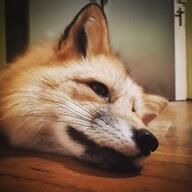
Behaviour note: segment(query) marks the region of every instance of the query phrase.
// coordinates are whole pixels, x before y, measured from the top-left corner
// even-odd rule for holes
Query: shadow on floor
[[[42,152],[40,152],[28,150],[23,149],[10,146],[10,145],[6,138],[2,135],[0,135],[0,159],[13,157],[16,158],[30,158],[35,158],[47,160],[51,162],[57,163],[61,165],[62,164],[64,168],[69,170],[73,172],[77,172],[77,173],[95,176],[99,177],[112,178],[122,178],[135,177],[140,175],[140,172],[129,173],[123,172],[115,172],[104,170],[94,167],[94,166],[84,162],[72,157],[68,157],[60,155]],[[42,171],[46,171],[47,170],[42,170],[41,168],[31,167],[31,169]]]

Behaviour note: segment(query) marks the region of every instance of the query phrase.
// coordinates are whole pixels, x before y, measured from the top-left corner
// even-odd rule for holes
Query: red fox
[[[0,114],[1,130],[9,139],[12,145],[40,151],[56,153],[64,155],[73,156],[102,168],[113,170],[127,171],[140,170],[143,165],[143,159],[147,158],[159,145],[158,140],[151,132],[147,130],[147,124],[164,109],[167,104],[167,100],[159,96],[146,94],[129,76],[128,71],[122,63],[118,55],[111,50],[109,39],[109,35],[106,17],[99,5],[95,4],[87,4],[75,17],[66,29],[61,37],[57,42],[44,44],[32,47],[22,56],[18,58],[3,71],[0,80]]]

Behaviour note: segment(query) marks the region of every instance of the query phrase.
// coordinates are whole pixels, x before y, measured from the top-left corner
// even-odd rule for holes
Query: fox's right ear
[[[136,113],[142,120],[146,125],[158,115],[164,110],[168,103],[168,101],[164,98],[160,96],[153,95],[147,94],[144,93],[140,99],[136,101],[135,105],[135,109]]]
[[[62,59],[67,58],[80,57],[84,57],[92,55],[104,54],[108,53],[109,49],[109,44],[108,29],[106,19],[104,14],[101,8],[96,4],[89,4],[81,10],[76,16],[70,24],[65,30],[63,34],[58,43],[56,51],[57,56]]]

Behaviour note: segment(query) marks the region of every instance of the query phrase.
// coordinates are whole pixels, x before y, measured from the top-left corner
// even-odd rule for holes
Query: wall
[[[56,0],[40,0],[42,1],[36,0],[30,0],[30,43],[34,43],[38,41],[44,40],[48,40],[57,39],[61,35],[65,28],[77,13],[83,6],[87,4],[88,1],[86,0],[70,1],[72,0],[60,0],[54,1]]]
[[[186,36],[187,42],[186,40],[187,50],[187,76],[188,92],[187,97],[190,99],[192,99],[192,0],[188,0],[187,2],[186,11]]]
[[[134,0],[121,1],[115,0],[109,0],[109,3],[106,8],[108,18],[112,36],[112,41],[114,48],[120,51],[127,62],[128,67],[131,75],[139,84],[144,86],[146,91],[163,95],[172,100],[173,100],[175,95],[174,68],[174,28],[173,5],[173,0],[167,0],[156,1],[152,0]]]

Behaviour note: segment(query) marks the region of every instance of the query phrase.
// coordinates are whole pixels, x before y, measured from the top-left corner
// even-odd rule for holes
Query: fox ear
[[[61,58],[82,56],[85,57],[91,55],[104,54],[108,52],[109,51],[109,47],[108,32],[107,24],[105,16],[101,8],[96,4],[89,4],[80,11],[73,20],[68,26],[65,30],[63,34],[58,43],[57,50],[57,56]]]
[[[166,99],[160,96],[158,96],[147,94],[143,94],[142,98],[138,101],[136,102],[135,107],[136,114],[139,116],[146,125],[153,119],[162,112],[165,107],[167,106],[168,102]]]

